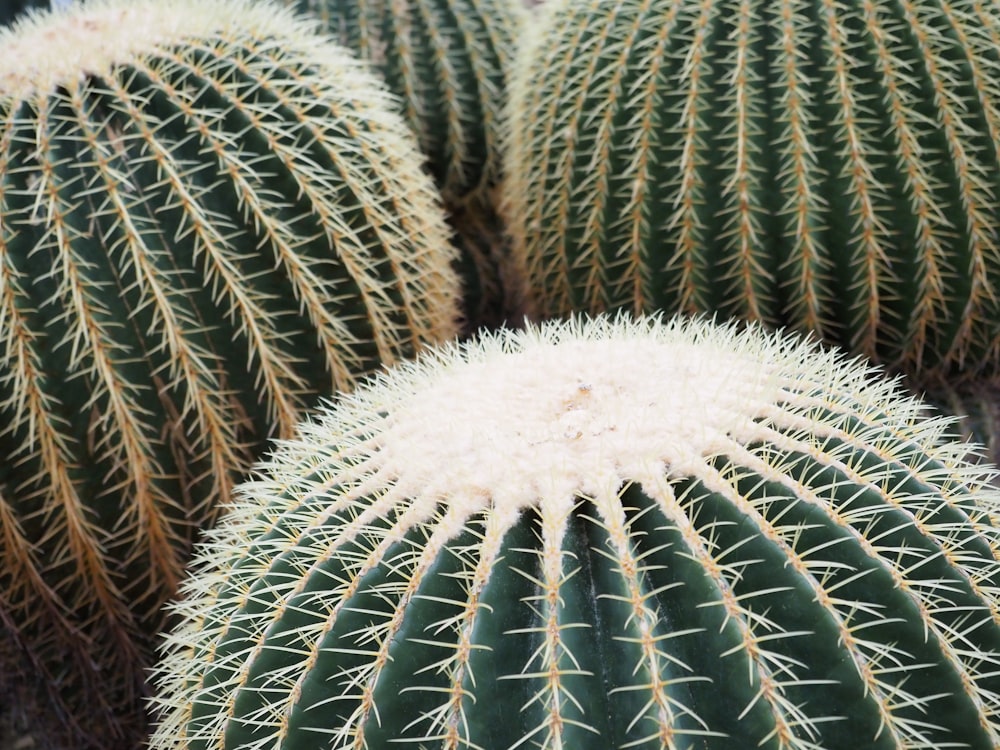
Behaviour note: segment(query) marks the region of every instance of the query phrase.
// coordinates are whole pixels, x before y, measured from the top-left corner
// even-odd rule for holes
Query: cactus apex
[[[0,29],[0,97],[28,98],[36,90],[46,91],[85,75],[102,75],[114,65],[128,60],[134,55],[151,53],[162,45],[176,44],[187,37],[201,38],[217,30],[239,27],[245,33],[264,28],[272,34],[279,28],[308,44],[315,25],[298,17],[277,3],[248,0],[180,0],[168,3],[145,0],[77,0],[63,8],[48,11],[37,10],[20,18],[11,26]],[[311,46],[321,49],[313,40]]]

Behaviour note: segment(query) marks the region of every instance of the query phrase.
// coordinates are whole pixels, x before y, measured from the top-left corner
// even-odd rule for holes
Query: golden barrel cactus
[[[455,334],[459,291],[444,216],[414,139],[370,69],[279,5],[233,0],[91,0],[62,11],[33,15],[0,34],[0,620],[5,630],[0,650],[17,651],[19,667],[0,675],[0,691],[28,678],[58,704],[53,714],[31,720],[36,728],[57,724],[56,715],[74,727],[76,742],[111,748],[137,730],[153,638],[164,622],[160,605],[173,594],[192,541],[213,519],[268,437],[287,436],[316,396],[351,387],[359,376]]]
[[[234,505],[200,549],[155,674],[160,719],[150,750],[350,748],[524,748],[720,750],[904,750],[961,747],[989,750],[1000,745],[1000,535],[994,522],[1000,499],[987,483],[991,472],[962,461],[965,446],[940,440],[948,421],[921,417],[922,405],[868,366],[793,338],[702,321],[600,318],[499,333],[424,354],[329,406],[273,451],[236,493]]]
[[[913,374],[991,373],[1000,362],[1000,5],[972,0],[848,0],[772,0],[549,0],[540,7],[512,75],[507,195],[515,255],[526,268],[539,314],[616,310],[718,313],[815,333],[832,343]]]

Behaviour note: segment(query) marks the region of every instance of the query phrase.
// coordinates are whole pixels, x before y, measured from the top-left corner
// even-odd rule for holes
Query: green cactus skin
[[[448,204],[460,204],[471,195],[480,195],[498,180],[501,157],[501,121],[516,46],[527,14],[519,0],[356,0],[284,0],[304,14],[314,17],[345,46],[372,62],[385,79],[391,91],[401,99],[404,115],[416,133],[434,178]]]
[[[1000,498],[988,485],[989,472],[960,460],[966,446],[939,440],[947,420],[921,418],[922,404],[868,366],[794,338],[696,320],[596,318],[504,331],[438,349],[389,371],[325,409],[265,459],[198,553],[154,675],[160,719],[149,748],[389,748],[397,742],[428,748],[708,748],[823,749],[994,748],[1000,745],[1000,532],[990,523]]]
[[[456,335],[459,292],[444,214],[413,137],[370,68],[281,6],[235,0],[94,0],[61,13],[37,14],[0,36],[0,623],[10,621],[48,683],[64,685],[62,713],[96,725],[139,701],[163,602],[173,593],[193,539],[215,516],[268,437],[288,437],[317,395],[348,388],[369,371]]]
[[[371,62],[400,101],[400,110],[417,135],[426,164],[442,194],[460,252],[466,332],[518,317],[520,293],[510,286],[515,279],[519,285],[524,275],[511,265],[494,198],[501,175],[503,119],[515,50],[527,19],[527,12],[519,0],[284,0],[303,15],[314,18],[342,44]]]
[[[522,47],[512,76],[507,201],[515,248],[546,315],[614,309],[715,312],[818,333],[826,340],[908,372],[984,371],[1000,363],[1000,167],[996,144],[1000,142],[1000,7],[975,0],[921,2],[754,0],[551,0],[538,9],[533,33]]]

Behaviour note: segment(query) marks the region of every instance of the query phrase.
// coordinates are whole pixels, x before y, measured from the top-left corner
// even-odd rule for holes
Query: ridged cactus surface
[[[988,370],[1000,362],[1000,159],[1000,6],[975,0],[848,0],[703,0],[552,0],[540,8],[513,75],[508,199],[518,255],[527,266],[540,311],[552,315],[577,310],[713,311],[818,333],[827,340],[911,372]]]
[[[473,194],[481,196],[499,178],[501,122],[516,45],[523,30],[526,10],[518,0],[284,0],[304,14],[317,18],[340,42],[374,64],[400,102],[405,118],[418,135],[430,169],[447,203],[459,204]]]
[[[516,47],[523,33],[528,14],[519,0],[283,0],[305,16],[315,19],[342,44],[371,62],[398,99],[398,108],[417,135],[427,168],[441,191],[460,252],[459,270],[462,280],[466,331],[518,316],[523,274],[513,268],[496,209],[497,184],[501,181],[503,118]]]
[[[762,748],[866,750],[1000,746],[1000,538],[991,518],[1000,506],[983,470],[962,462],[963,446],[939,441],[945,422],[918,417],[922,405],[867,366],[795,339],[699,321],[601,318],[498,333],[406,363],[337,401],[276,448],[252,479],[238,487],[234,507],[202,546],[155,675],[161,719],[152,748],[388,748],[397,742],[427,748]]]
[[[358,376],[455,334],[458,290],[443,212],[431,181],[423,172],[415,140],[371,70],[278,5],[231,0],[92,0],[63,12],[39,15],[0,33],[0,621],[30,653],[30,678],[61,688],[64,714],[98,729],[136,701],[141,693],[153,637],[163,624],[160,605],[173,593],[192,540],[215,516],[268,437],[288,436],[316,395],[352,387]],[[0,676],[0,685],[27,678],[17,672]]]

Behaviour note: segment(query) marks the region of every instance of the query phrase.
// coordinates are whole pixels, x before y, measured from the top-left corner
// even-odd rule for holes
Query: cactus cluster
[[[62,712],[78,723],[113,715],[142,696],[153,639],[164,624],[161,606],[173,593],[199,529],[210,525],[268,438],[288,436],[317,396],[352,386],[365,373],[456,335],[459,291],[444,214],[413,137],[375,76],[351,55],[316,35],[289,11],[243,0],[92,0],[65,12],[33,15],[0,35],[0,620],[10,631],[0,651],[14,644],[31,652],[29,667],[46,684],[61,684]],[[0,687],[27,675],[0,675]]]
[[[233,510],[208,537],[176,610],[183,618],[157,668],[162,716],[150,748],[386,748],[399,741],[425,747],[720,748],[994,748],[1000,745],[1000,534],[992,522],[1000,498],[987,487],[988,473],[960,460],[963,446],[938,440],[947,421],[920,419],[921,404],[868,367],[796,339],[704,322],[597,319],[556,323],[447,348],[396,369],[327,408],[280,445],[237,492]]]
[[[529,274],[539,315],[610,309],[719,312],[816,333],[836,345],[904,370],[968,376],[993,370],[1000,361],[1000,158],[1000,6],[976,1],[793,0],[551,0],[543,5],[517,64],[511,90],[508,205],[516,253]]]
[[[1000,747],[1000,475],[965,437],[993,440],[1000,346],[1000,8],[977,0],[544,0],[382,0],[56,0],[0,2],[0,744],[44,750],[137,750],[158,716],[149,750],[384,748],[403,742],[426,748],[897,750]],[[560,320],[455,338],[526,314]],[[968,418],[938,418],[901,384]],[[743,322],[669,318],[700,311]],[[892,382],[861,355],[907,377]],[[780,326],[816,335],[822,342],[772,331]]]

